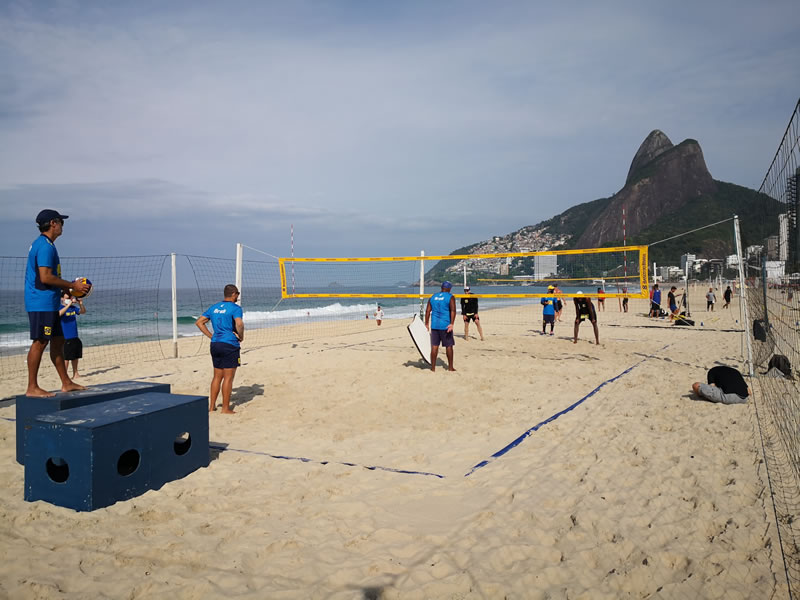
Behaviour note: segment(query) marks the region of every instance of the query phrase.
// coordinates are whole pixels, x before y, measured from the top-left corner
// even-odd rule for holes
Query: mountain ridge
[[[653,129],[644,140],[633,157],[624,186],[612,196],[581,203],[534,225],[528,225],[508,234],[464,246],[450,254],[466,254],[537,251],[561,248],[573,249],[623,245],[622,209],[625,208],[626,225],[625,240],[628,245],[648,245],[739,214],[743,247],[759,242],[769,235],[777,232],[777,217],[774,223],[764,219],[764,214],[778,214],[775,210],[767,210],[765,205],[777,202],[768,196],[742,186],[713,179],[707,167],[698,140],[687,138],[675,146],[661,130]],[[721,226],[682,236],[673,242],[655,245],[650,252],[651,259],[661,264],[680,264],[680,256],[685,253],[711,258],[722,258],[735,252],[732,223],[729,227]],[[434,280],[445,278],[444,268],[434,266],[425,277]],[[521,261],[516,272],[512,264],[509,274],[524,274],[528,261]]]

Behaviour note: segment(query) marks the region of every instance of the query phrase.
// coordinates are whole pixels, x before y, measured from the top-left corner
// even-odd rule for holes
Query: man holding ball
[[[63,355],[64,339],[59,315],[61,290],[74,290],[79,294],[87,294],[91,288],[90,284],[82,282],[71,282],[61,278],[60,258],[54,244],[55,240],[62,235],[64,223],[68,216],[59,214],[57,210],[45,209],[38,214],[36,221],[40,234],[30,247],[25,274],[25,287],[24,291],[25,307],[29,320],[32,344],[27,356],[28,380],[26,396],[33,397],[52,397],[56,395],[43,389],[38,385],[38,371],[45,348],[50,344],[50,357],[61,380],[61,392],[82,390],[86,388],[73,382],[69,377]]]

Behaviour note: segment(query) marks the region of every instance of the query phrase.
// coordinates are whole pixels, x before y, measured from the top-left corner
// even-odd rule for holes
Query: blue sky
[[[288,256],[292,223],[297,256],[367,256],[440,254],[547,219],[576,204],[611,195],[621,188],[634,154],[651,129],[662,129],[676,145],[685,138],[698,139],[714,178],[758,189],[800,94],[800,40],[796,28],[796,1],[744,2],[523,2],[419,1],[390,2],[230,1],[225,2],[5,1],[0,12],[0,256],[23,256],[37,233],[32,219],[41,208],[54,208],[72,216],[58,245],[62,257],[179,253],[233,258],[236,241],[275,255]]]

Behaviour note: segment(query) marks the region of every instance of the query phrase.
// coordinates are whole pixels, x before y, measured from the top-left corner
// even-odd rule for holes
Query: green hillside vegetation
[[[766,195],[744,187],[717,180],[717,191],[711,195],[702,196],[687,203],[682,210],[666,215],[646,230],[627,239],[628,245],[648,245],[697,228],[730,218],[735,214],[739,216],[743,249],[750,245],[764,243],[765,238],[778,232],[778,214],[781,209],[781,204]],[[680,256],[687,253],[695,254],[699,257],[721,259],[735,252],[733,232],[733,223],[731,221],[657,244],[649,249],[650,263],[655,262],[659,265],[680,265]],[[602,198],[577,205],[550,219],[535,225],[536,229],[546,228],[551,234],[568,234],[570,238],[563,248],[573,248],[582,234],[608,206],[613,198]],[[530,274],[533,270],[533,259],[514,260],[509,271],[509,276]],[[426,273],[426,281],[440,281],[446,278],[445,265],[437,264]],[[478,242],[452,251],[453,255],[470,254]],[[636,180],[647,175],[649,164],[636,173]],[[608,247],[622,245],[622,239],[604,244]]]
[[[778,215],[780,204],[768,196],[738,185],[717,181],[718,191],[712,196],[702,196],[688,203],[682,210],[663,217],[648,229],[628,239],[629,245],[647,245],[707,225],[730,218],[735,214],[739,216],[743,248],[756,244],[763,244],[765,238],[778,232]],[[721,259],[735,252],[733,224],[731,221],[652,246],[649,251],[650,261],[663,265],[679,265],[681,255],[689,253],[708,259],[716,258]]]

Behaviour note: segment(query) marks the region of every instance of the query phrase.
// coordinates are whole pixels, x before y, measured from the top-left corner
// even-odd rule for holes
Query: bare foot
[[[224,409],[225,408],[221,409],[221,411],[222,414],[235,414],[235,411],[231,409]]]
[[[78,373],[74,373],[71,378],[74,380],[81,377],[82,376]]]
[[[451,367],[450,366],[448,370],[452,372],[455,372],[456,370],[455,368]]]
[[[76,383],[72,382],[67,385],[62,385],[61,391],[64,392],[80,391],[88,389],[86,387]]]
[[[56,394],[45,390],[38,387],[26,390],[25,396],[30,397],[54,397]]]
[[[216,406],[210,406],[209,411],[209,412],[213,412],[216,411]]]
[[[577,344],[577,339],[573,340],[573,343],[576,344]]]
[[[435,366],[432,366],[430,370],[433,372],[435,372]]]

